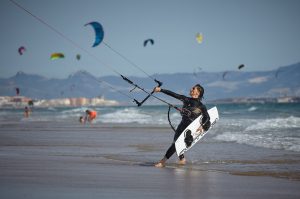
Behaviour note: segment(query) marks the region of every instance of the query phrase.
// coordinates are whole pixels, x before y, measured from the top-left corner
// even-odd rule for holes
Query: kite
[[[199,44],[201,44],[203,40],[203,36],[202,33],[197,33],[196,35],[196,39]]]
[[[195,68],[193,73],[195,77],[199,76],[197,75],[201,73],[199,72],[203,69],[200,67],[199,66],[196,70]]]
[[[79,54],[77,54],[76,57],[77,60],[80,60],[81,59],[81,55]]]
[[[24,55],[23,54],[26,50],[27,49],[23,46],[21,46],[22,47],[19,47],[18,52],[20,55]]]
[[[50,59],[52,60],[61,59],[59,58],[64,58],[64,54],[62,53],[55,53],[51,54],[51,55]]]
[[[223,78],[224,81],[225,79],[225,77],[228,72],[229,71],[225,71],[222,76]]]
[[[225,75],[226,77],[227,73],[229,73],[229,71],[225,71],[222,76],[223,78],[224,81],[225,79]],[[245,67],[245,65],[243,64],[239,65],[238,68],[239,70]]]
[[[97,22],[91,22],[86,24],[85,25],[85,26],[90,25],[94,28],[95,34],[95,39],[94,43],[92,47],[95,47],[100,44],[103,40],[104,36],[104,32],[103,28],[101,24]]]
[[[153,46],[154,44],[154,40],[152,39],[149,39],[145,40],[143,44],[145,48],[148,43],[149,41]]]
[[[238,68],[239,70],[243,68],[244,66],[244,64],[242,64],[238,66]]]

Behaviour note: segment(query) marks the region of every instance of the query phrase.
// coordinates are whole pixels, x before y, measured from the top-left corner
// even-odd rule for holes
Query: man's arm
[[[202,126],[205,131],[208,130],[209,126],[210,128],[210,117],[205,106],[203,104],[200,109],[201,109],[203,117],[202,118]]]
[[[161,92],[165,94],[175,98],[179,100],[184,101],[186,98],[186,96],[182,95],[180,95],[169,90],[163,89],[162,89],[159,87],[155,87],[154,90],[154,92]]]

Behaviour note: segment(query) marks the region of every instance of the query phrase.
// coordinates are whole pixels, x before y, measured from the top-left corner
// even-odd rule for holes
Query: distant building
[[[107,100],[102,97],[91,98],[87,98],[81,97],[79,98],[64,98],[56,99],[44,100],[46,99],[38,100],[34,100],[34,105],[36,107],[54,107],[83,106],[115,106],[120,104],[117,101],[113,100]],[[20,107],[20,108],[28,105],[28,103],[33,101],[32,99],[26,97],[20,96],[14,97],[4,96],[0,96],[0,107],[16,107],[16,108]]]
[[[277,102],[280,103],[300,103],[300,97],[279,97],[281,98],[277,98]]]

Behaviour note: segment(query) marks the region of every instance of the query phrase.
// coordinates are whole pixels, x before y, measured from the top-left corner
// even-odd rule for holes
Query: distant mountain
[[[280,67],[278,70],[253,72],[236,71],[216,72],[207,72],[201,71],[196,73],[155,74],[152,76],[164,83],[162,87],[184,95],[188,95],[189,89],[198,82],[205,87],[205,99],[209,101],[219,99],[241,97],[268,97],[291,96],[300,96],[300,63],[288,66]],[[121,102],[130,103],[131,99],[125,95],[141,100],[148,94],[143,93],[137,88],[130,92],[134,87],[120,77],[116,76],[110,76],[96,77],[85,71],[79,71],[70,75],[65,79],[46,78],[38,75],[28,74],[19,71],[15,76],[8,78],[0,78],[0,96],[12,96],[16,95],[15,90],[17,86],[20,90],[20,95],[36,99],[46,99],[72,97],[85,97],[90,98],[99,96],[103,96],[108,99],[112,99]],[[140,77],[130,76],[129,79],[149,91],[151,91],[156,84],[153,80],[147,77]],[[171,101],[175,100],[160,94],[155,94]],[[157,99],[151,98],[147,103],[157,103]]]

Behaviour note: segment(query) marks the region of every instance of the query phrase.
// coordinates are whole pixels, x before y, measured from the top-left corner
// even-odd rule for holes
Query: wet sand
[[[1,125],[0,134],[0,198],[28,198],[32,199],[39,198],[120,198],[124,199],[135,198],[246,198],[268,198],[272,199],[281,198],[300,198],[300,181],[261,175],[233,175],[228,172],[216,171],[205,167],[201,169],[193,167],[193,163],[181,167],[176,165],[176,159],[171,160],[166,168],[154,168],[152,164],[162,156],[172,136],[168,133],[169,129],[159,128],[138,128],[103,126],[81,126],[49,123],[29,124],[25,123],[19,124],[11,124]]]

